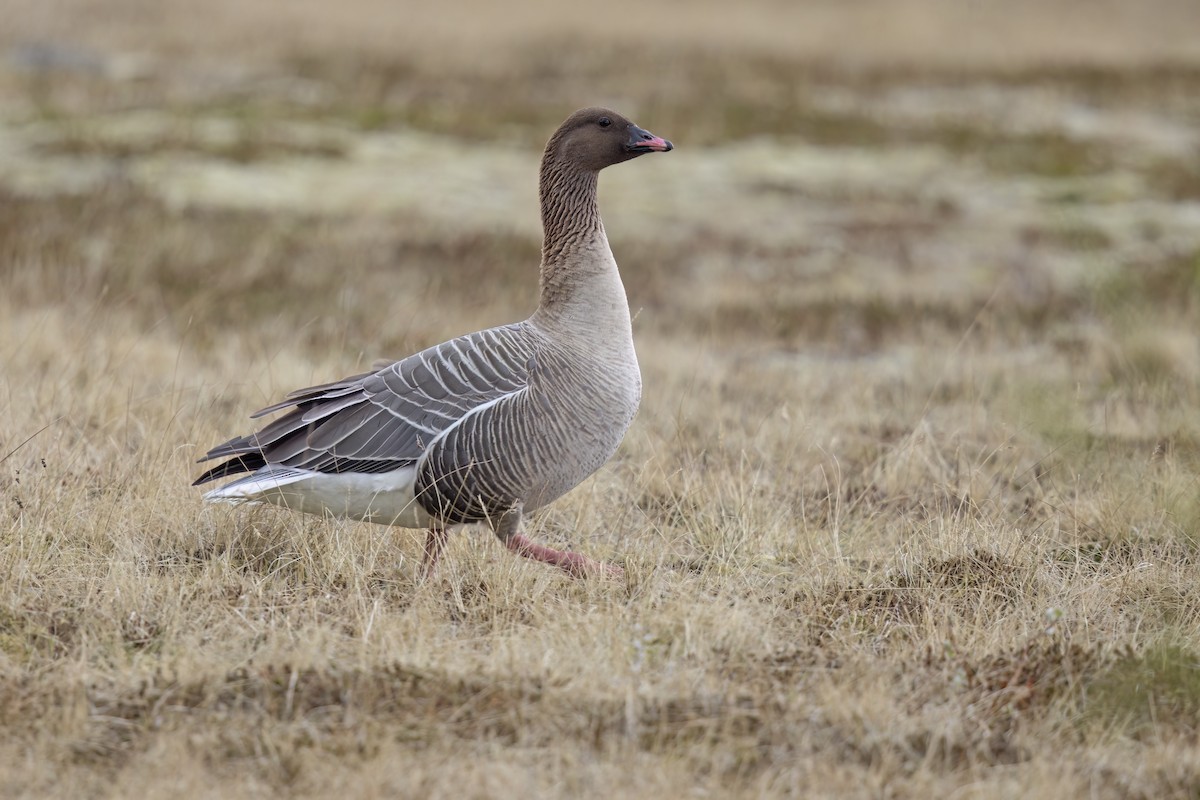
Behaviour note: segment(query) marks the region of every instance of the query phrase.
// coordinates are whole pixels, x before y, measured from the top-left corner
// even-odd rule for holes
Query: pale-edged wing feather
[[[529,381],[529,365],[535,354],[537,337],[527,323],[518,323],[460,337],[385,366],[376,371],[293,392],[285,400],[254,413],[253,418],[290,408],[289,412],[267,424],[256,433],[234,438],[212,449],[203,460],[225,457],[231,459],[201,475],[196,484],[272,465],[324,472],[381,472],[415,463],[432,440],[456,424],[472,409],[524,388]]]

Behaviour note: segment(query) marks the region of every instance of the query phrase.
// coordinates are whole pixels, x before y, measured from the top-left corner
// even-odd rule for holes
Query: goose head
[[[630,160],[645,153],[670,151],[674,148],[670,142],[641,128],[620,114],[605,108],[595,107],[579,110],[566,119],[547,144],[546,157],[584,171],[596,172],[608,166]]]

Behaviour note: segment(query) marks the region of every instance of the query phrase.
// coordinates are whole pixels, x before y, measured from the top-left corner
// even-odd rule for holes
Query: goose
[[[193,485],[249,473],[203,495],[208,502],[265,502],[312,514],[324,514],[410,529],[427,529],[422,570],[427,577],[437,563],[450,531],[464,524],[483,523],[515,554],[557,566],[575,578],[595,574],[621,575],[618,567],[537,543],[522,533],[522,519],[581,483],[613,455],[637,413],[642,389],[626,293],[598,211],[597,184],[599,170],[649,153],[673,150],[672,143],[641,128],[611,109],[589,107],[571,114],[548,140],[541,162],[538,189],[543,230],[539,305],[524,321],[467,334],[361,374],[297,391],[251,415],[252,419],[287,411],[254,433],[236,437],[210,450],[200,461],[227,459],[198,476]]]

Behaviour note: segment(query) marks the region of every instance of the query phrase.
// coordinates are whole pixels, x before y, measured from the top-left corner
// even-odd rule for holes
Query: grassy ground
[[[828,35],[785,36],[765,0],[734,20],[704,4],[676,28],[669,8],[646,15],[634,41],[619,14],[593,32],[579,21],[475,18],[461,50],[438,50],[446,19],[406,22],[370,0],[334,21],[317,4],[294,4],[272,37],[268,7],[239,4],[193,39],[186,5],[165,2],[158,17],[130,0],[89,26],[86,3],[30,6],[2,36],[9,57],[0,71],[0,630],[0,791],[6,796],[531,796],[1196,797],[1200,790],[1200,137],[1199,23],[1184,4],[1162,1],[1136,19],[1091,14],[1076,40],[1049,37],[1045,24],[1073,17],[1069,2],[934,15],[939,3],[820,4],[784,10]],[[566,112],[595,100],[614,104],[679,149],[604,173],[601,205],[629,291],[645,382],[644,408],[613,463],[532,521],[536,538],[624,564],[625,582],[578,582],[510,556],[485,532],[458,533],[435,580],[416,580],[421,534],[257,509],[204,508],[190,485],[198,454],[249,425],[246,414],[287,392],[532,310],[538,249],[534,178],[540,144]],[[431,49],[388,52],[389,31]]]

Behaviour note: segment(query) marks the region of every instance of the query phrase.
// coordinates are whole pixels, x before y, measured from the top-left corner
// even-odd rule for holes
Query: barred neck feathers
[[[541,211],[544,231],[541,268],[540,307],[548,312],[570,302],[575,294],[595,273],[615,267],[601,220],[597,203],[597,173],[565,163],[548,149],[542,163],[540,186]]]

